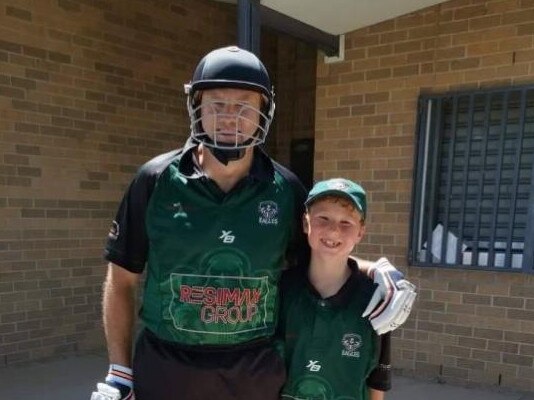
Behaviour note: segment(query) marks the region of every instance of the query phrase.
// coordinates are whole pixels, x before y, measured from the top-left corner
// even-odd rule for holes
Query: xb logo
[[[232,243],[235,241],[235,237],[236,236],[232,235],[232,231],[228,231],[222,230],[222,235],[218,238],[221,239],[223,243],[231,244]]]
[[[319,361],[309,360],[308,365],[305,367],[308,369],[312,372],[317,372],[321,369],[321,365],[319,365]]]

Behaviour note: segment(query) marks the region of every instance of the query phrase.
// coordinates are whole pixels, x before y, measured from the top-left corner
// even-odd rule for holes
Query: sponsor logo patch
[[[308,363],[309,364],[305,367],[308,369],[312,372],[316,372],[320,371],[321,367],[318,360],[309,360]]]
[[[362,340],[360,335],[352,333],[347,333],[349,334],[344,334],[341,343],[343,347],[342,352],[341,351],[342,356],[348,357],[359,358],[361,353],[357,350],[362,346]]]
[[[271,201],[264,201],[259,204],[258,210],[259,212],[259,220],[258,222],[262,225],[278,225],[278,217],[279,211],[277,202]]]

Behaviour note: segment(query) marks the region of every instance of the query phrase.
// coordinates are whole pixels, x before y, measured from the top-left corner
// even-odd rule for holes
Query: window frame
[[[458,108],[459,99],[469,97],[468,119],[467,128],[468,136],[464,165],[462,185],[467,188],[470,154],[470,147],[473,140],[473,129],[475,96],[484,96],[484,126],[485,132],[483,138],[484,152],[482,172],[486,171],[486,160],[488,156],[487,145],[491,123],[491,104],[493,96],[503,95],[503,103],[500,129],[506,133],[511,106],[510,93],[519,92],[520,100],[519,129],[520,143],[515,146],[517,152],[521,153],[524,145],[525,123],[527,112],[527,93],[534,97],[534,85],[514,86],[423,94],[419,95],[417,115],[414,161],[408,256],[409,265],[425,267],[435,267],[459,270],[494,271],[505,272],[534,273],[534,161],[532,161],[529,194],[526,213],[526,222],[521,267],[512,268],[512,231],[515,224],[511,223],[502,267],[494,265],[496,252],[497,208],[494,203],[491,237],[487,251],[487,265],[478,265],[480,245],[479,234],[481,211],[477,215],[474,240],[478,245],[471,250],[471,265],[463,264],[462,245],[457,245],[454,263],[448,263],[446,253],[449,242],[448,236],[443,239],[443,234],[448,235],[449,212],[450,208],[449,199],[445,200],[445,220],[442,226],[441,256],[438,261],[433,261],[432,250],[433,231],[437,225],[439,184],[440,165],[443,156],[439,150],[444,141],[441,135],[444,130],[444,101],[452,101],[452,125],[450,129],[454,133],[451,138],[453,151],[448,154],[449,159],[447,169],[448,178],[446,182],[448,195],[452,179],[452,159],[455,151],[454,142],[457,136]],[[521,162],[517,159],[516,176],[512,177],[516,186],[509,209],[514,222]],[[503,142],[505,135],[501,134],[497,171],[496,186],[501,186],[502,163],[504,158]],[[458,240],[466,239],[463,231],[466,205],[461,207]],[[426,244],[424,261],[420,260],[419,253],[423,251]],[[479,188],[483,186],[484,172],[479,179]],[[432,171],[426,171],[432,156]],[[431,214],[425,218],[427,204]],[[499,205],[499,194],[493,202]],[[423,240],[426,229],[426,241]]]

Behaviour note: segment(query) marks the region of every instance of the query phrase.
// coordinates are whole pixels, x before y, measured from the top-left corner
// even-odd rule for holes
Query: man
[[[191,120],[191,137],[182,149],[158,156],[141,167],[121,202],[106,248],[106,258],[109,262],[103,298],[104,321],[110,364],[106,384],[100,384],[92,399],[133,399],[133,381],[137,400],[204,399],[277,399],[285,377],[283,362],[272,344],[278,309],[278,285],[281,269],[308,255],[305,239],[299,230],[305,195],[303,187],[292,173],[272,161],[259,147],[265,141],[275,108],[269,76],[263,64],[255,55],[234,46],[212,51],[201,60],[186,91],[188,95],[187,106]],[[366,312],[368,316],[383,297],[382,305],[370,315],[375,330],[386,332],[405,321],[413,300],[413,289],[389,263],[380,268],[374,264],[362,262],[380,285]],[[144,327],[137,341],[132,373],[131,355],[135,314],[136,289],[146,265],[145,289],[140,314]]]

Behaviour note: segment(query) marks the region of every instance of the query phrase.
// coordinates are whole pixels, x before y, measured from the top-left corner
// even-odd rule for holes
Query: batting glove
[[[371,266],[367,272],[368,276],[378,285],[362,317],[368,317],[377,334],[380,335],[394,330],[403,324],[409,316],[417,294],[415,285],[404,279],[404,275],[394,267],[390,263],[386,258],[380,258],[376,263]]]
[[[117,364],[111,364],[107,375],[105,379],[105,383],[97,383],[97,391],[92,393],[91,400],[135,400],[133,389],[133,373],[131,369]]]

